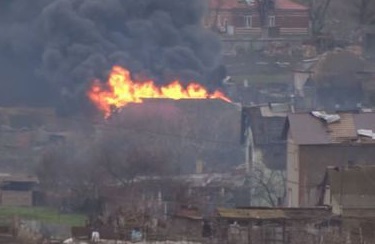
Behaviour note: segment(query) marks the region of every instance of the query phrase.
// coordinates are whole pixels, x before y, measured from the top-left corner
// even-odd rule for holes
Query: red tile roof
[[[235,0],[209,0],[209,8],[214,9],[218,9],[216,8],[223,9],[237,9],[248,8],[249,6],[245,1]]]
[[[276,9],[289,10],[306,10],[309,9],[305,6],[301,4],[299,4],[290,0],[275,0],[275,5]]]
[[[247,4],[246,1],[242,0],[209,0],[209,7],[212,9],[218,9],[216,8],[223,9],[244,9],[254,7],[254,6]],[[275,5],[276,9],[289,10],[308,10],[308,7],[305,6],[301,4],[295,2],[291,0],[275,0]]]

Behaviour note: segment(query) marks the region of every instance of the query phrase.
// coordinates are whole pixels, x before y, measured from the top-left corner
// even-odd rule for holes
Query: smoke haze
[[[201,24],[206,5],[203,0],[51,0],[2,0],[0,6],[0,104],[7,105],[21,104],[40,105],[50,104],[62,106],[70,112],[79,109],[86,100],[85,93],[90,82],[95,78],[105,79],[106,73],[115,63],[128,68],[142,79],[142,77],[153,78],[159,83],[166,83],[178,77],[184,81],[196,80],[211,88],[215,87],[215,83],[224,72],[220,65],[220,42],[216,36],[203,28]]]

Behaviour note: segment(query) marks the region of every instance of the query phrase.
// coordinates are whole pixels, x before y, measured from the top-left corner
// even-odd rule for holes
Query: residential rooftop
[[[315,116],[311,113],[299,113],[289,114],[284,129],[284,136],[286,136],[287,131],[289,131],[292,139],[296,144],[303,145],[318,145],[344,143],[354,143],[371,144],[375,143],[375,139],[372,135],[375,130],[375,112],[340,112],[335,114],[330,114],[320,113],[329,116],[334,116],[338,119],[334,121],[325,120],[324,118]]]

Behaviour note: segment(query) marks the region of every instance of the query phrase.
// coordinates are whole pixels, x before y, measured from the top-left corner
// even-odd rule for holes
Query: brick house
[[[318,187],[323,180],[327,166],[345,166],[355,164],[362,164],[360,165],[372,164],[375,156],[375,141],[372,136],[372,131],[375,131],[375,112],[344,112],[333,115],[329,115],[321,113],[297,113],[288,115],[283,134],[287,139],[287,195],[286,204],[290,207],[298,207],[313,206],[317,204],[316,200],[319,196]]]
[[[269,0],[270,3],[268,7],[267,16],[261,18],[259,9],[254,1],[222,0],[209,0],[209,9],[207,17],[205,21],[206,26],[216,30],[223,34],[236,35],[249,35],[260,36],[262,33],[262,26],[268,28],[273,33],[268,35],[276,36],[280,35],[282,36],[291,35],[308,35],[310,26],[308,7],[294,2],[290,0]],[[265,19],[263,25],[261,19]]]

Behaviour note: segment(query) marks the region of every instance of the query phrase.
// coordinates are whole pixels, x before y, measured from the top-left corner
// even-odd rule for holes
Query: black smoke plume
[[[28,104],[33,105],[52,105],[68,108],[69,112],[80,110],[87,101],[85,93],[91,81],[95,78],[105,79],[106,74],[113,65],[118,64],[126,67],[141,77],[153,78],[159,83],[166,83],[176,78],[186,81],[196,80],[211,88],[217,85],[219,79],[225,74],[220,62],[220,43],[217,37],[202,27],[202,20],[206,7],[205,1],[201,0],[8,0],[1,0],[0,8],[0,105]]]

